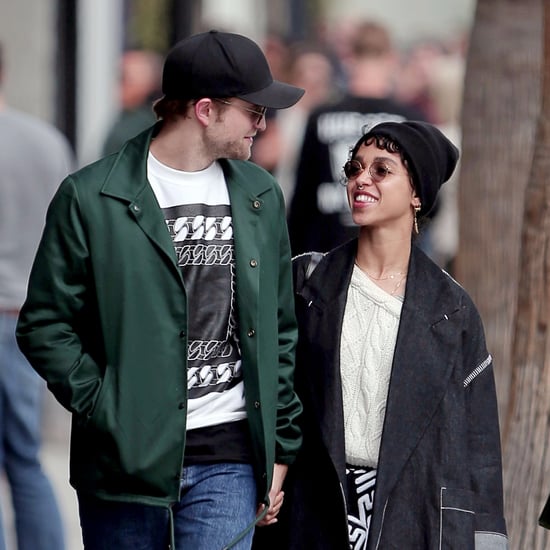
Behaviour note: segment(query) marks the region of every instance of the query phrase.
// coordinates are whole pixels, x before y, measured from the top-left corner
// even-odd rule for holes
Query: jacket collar
[[[306,280],[298,293],[303,296],[307,303],[315,303],[316,307],[322,310],[331,309],[335,303],[340,303],[343,309],[352,272],[357,248],[357,239],[353,239],[328,253],[320,262],[307,281]],[[335,318],[335,324],[343,320]]]
[[[131,203],[145,200],[151,189],[147,179],[147,159],[151,141],[160,130],[163,121],[159,121],[153,126],[127,142],[114,157],[111,168],[106,177],[102,189],[102,193]],[[241,161],[235,161],[223,159],[220,160],[228,186],[231,192],[233,186],[237,186],[249,196],[257,196],[270,189],[270,184],[267,178],[262,178],[258,181],[246,176],[242,165],[248,164]]]
[[[459,307],[457,294],[453,289],[452,279],[427,257],[417,246],[413,245],[409,264],[406,290],[401,318],[407,320],[421,327],[429,327],[445,319],[445,315],[454,314]],[[331,307],[335,301],[345,299],[352,274],[357,246],[357,239],[353,239],[327,254],[303,286],[300,293],[304,297],[315,302],[319,308]]]
[[[111,156],[112,164],[110,169],[106,176],[101,192],[105,195],[120,199],[131,203],[139,200],[149,187],[147,177],[147,159],[150,142],[160,129],[162,123],[158,122],[147,130],[125,143],[119,151]]]

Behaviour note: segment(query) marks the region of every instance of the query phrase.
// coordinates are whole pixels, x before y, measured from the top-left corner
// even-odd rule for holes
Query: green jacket
[[[31,274],[27,299],[21,312],[17,330],[18,345],[61,404],[73,414],[71,441],[70,480],[76,490],[107,499],[166,505],[178,501],[185,442],[187,406],[187,319],[194,313],[187,309],[186,292],[165,220],[146,177],[146,159],[154,127],[128,142],[119,153],[106,157],[64,179],[49,208],[45,229]],[[273,462],[292,463],[302,439],[296,421],[302,407],[293,390],[294,355],[297,331],[294,313],[290,255],[282,195],[273,177],[250,161],[222,161],[231,200],[236,261],[236,288],[244,382],[259,499],[265,502],[271,482]]]

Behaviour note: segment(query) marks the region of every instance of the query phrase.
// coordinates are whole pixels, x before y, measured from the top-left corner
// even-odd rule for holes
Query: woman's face
[[[412,231],[414,216],[414,206],[421,204],[412,185],[410,177],[398,153],[391,153],[383,149],[379,149],[374,142],[368,145],[362,144],[352,159],[351,170],[348,170],[347,195],[354,223],[360,226],[408,229]]]

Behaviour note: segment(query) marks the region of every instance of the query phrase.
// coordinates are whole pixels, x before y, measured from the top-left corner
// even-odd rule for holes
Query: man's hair
[[[175,120],[180,117],[185,116],[192,103],[196,102],[196,99],[172,99],[164,96],[153,104],[153,110],[157,118],[157,119],[170,120]],[[218,110],[222,113],[227,109],[228,105],[220,102]],[[224,99],[229,102],[230,98],[216,98],[219,99]]]
[[[153,103],[153,110],[158,119],[172,120],[185,115],[189,106],[190,99],[170,99],[165,96]]]
[[[379,57],[389,53],[393,50],[390,34],[386,27],[377,23],[368,21],[359,24],[352,35],[350,45],[353,56],[358,58],[371,57]]]

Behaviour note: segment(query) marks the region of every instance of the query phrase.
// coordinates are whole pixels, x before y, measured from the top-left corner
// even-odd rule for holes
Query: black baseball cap
[[[162,91],[167,99],[197,99],[203,97],[219,98],[236,97],[261,106],[276,109],[286,108],[295,104],[304,94],[305,90],[273,79],[268,63],[259,46],[249,38],[238,34],[210,30],[206,32],[193,35],[179,42],[169,51],[164,64],[162,84]]]

